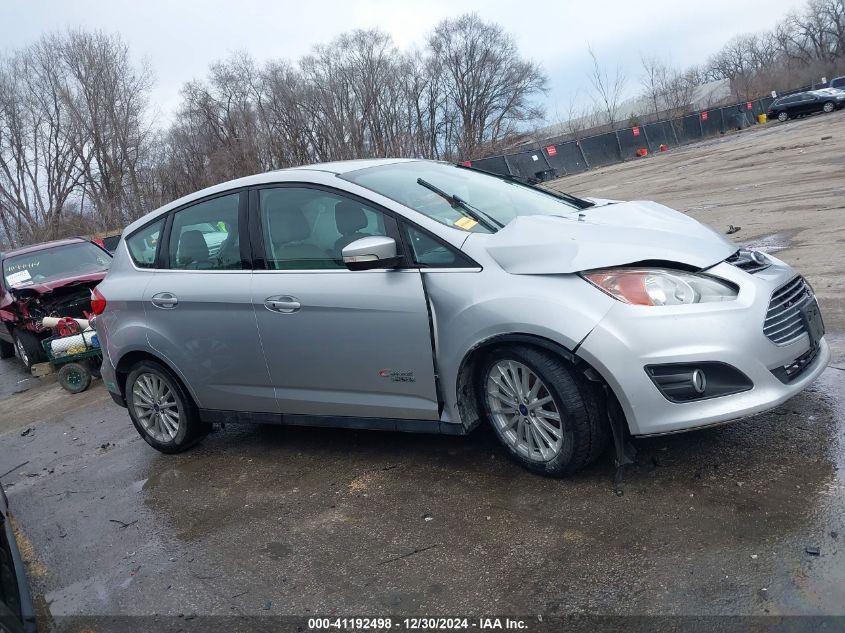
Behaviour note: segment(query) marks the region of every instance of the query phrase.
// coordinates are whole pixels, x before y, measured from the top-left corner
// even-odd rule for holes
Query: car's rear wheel
[[[781,122],[785,122],[787,121],[789,117],[787,113],[785,111],[781,111],[777,116],[778,120]]]
[[[211,430],[211,425],[201,421],[195,404],[178,378],[162,365],[153,361],[145,360],[136,364],[129,373],[126,380],[125,395],[128,411],[136,429],[144,440],[154,448],[164,453],[176,453],[186,450],[195,444]]]
[[[833,112],[835,108],[835,104],[833,102],[829,101],[824,103],[823,107],[823,111],[826,113],[831,113]]]
[[[549,476],[562,476],[576,472],[595,460],[602,452],[607,443],[609,427],[603,402],[594,386],[571,368],[563,359],[531,347],[514,346],[499,349],[488,356],[479,373],[478,391],[484,413],[511,458],[530,470]]]
[[[35,363],[43,362],[46,358],[40,340],[35,334],[25,330],[16,330],[13,334],[15,342],[15,350],[19,359],[24,365],[29,372]]]

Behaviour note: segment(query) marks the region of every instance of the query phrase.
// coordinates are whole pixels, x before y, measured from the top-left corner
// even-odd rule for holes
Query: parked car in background
[[[582,199],[460,166],[427,161],[386,159],[331,163],[267,173],[225,183],[182,198],[134,222],[126,230],[107,278],[94,290],[98,314],[93,321],[104,351],[101,377],[114,400],[126,408],[140,436],[165,454],[185,450],[204,436],[212,423],[245,421],[462,434],[487,421],[513,459],[541,474],[561,475],[577,471],[601,455],[610,436],[664,434],[721,423],[775,407],[804,389],[825,369],[830,353],[819,308],[810,286],[793,268],[771,256],[742,249],[694,219],[656,203]],[[227,235],[214,252],[203,230]]]
[[[36,621],[30,595],[25,569],[16,542],[12,526],[7,497],[1,483],[0,486],[0,633],[36,633]]]
[[[768,108],[767,116],[770,120],[775,118],[782,122],[786,121],[791,118],[795,118],[821,112],[830,113],[845,106],[845,100],[834,94],[818,91],[808,91],[778,98]]]
[[[835,88],[845,90],[845,76],[841,76],[833,79],[829,82],[829,88]]]
[[[0,254],[2,273],[0,277],[0,357],[6,358],[16,354],[28,369],[34,364],[46,359],[40,342],[52,332],[41,327],[40,322],[46,316],[84,318],[86,312],[91,312],[91,289],[104,278],[111,262],[111,254],[100,246],[81,238],[70,238],[25,247]]]

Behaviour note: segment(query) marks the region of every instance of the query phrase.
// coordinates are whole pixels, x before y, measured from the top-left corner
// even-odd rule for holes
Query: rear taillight
[[[99,290],[96,287],[91,290],[91,306],[92,314],[99,315],[103,313],[107,305],[107,300]]]
[[[95,238],[91,241],[95,244],[104,249],[106,248],[105,244],[103,240],[99,238]]]

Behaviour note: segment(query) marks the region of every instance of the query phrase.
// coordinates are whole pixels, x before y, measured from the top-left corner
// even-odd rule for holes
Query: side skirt
[[[462,424],[447,423],[437,420],[355,417],[291,414],[257,413],[207,409],[199,409],[200,419],[205,422],[221,424],[250,423],[299,426],[371,430],[452,435],[465,435],[466,431]]]

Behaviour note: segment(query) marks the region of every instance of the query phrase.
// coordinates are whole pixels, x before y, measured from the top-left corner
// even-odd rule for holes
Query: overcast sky
[[[147,57],[157,77],[153,99],[166,119],[179,104],[179,91],[185,81],[205,75],[210,62],[243,49],[260,62],[271,58],[297,59],[308,52],[314,44],[327,42],[346,29],[377,27],[389,33],[401,49],[422,43],[437,21],[475,10],[483,19],[498,22],[515,37],[523,54],[542,64],[550,79],[550,91],[545,100],[548,116],[553,119],[556,110],[564,115],[574,94],[585,97],[589,91],[587,43],[591,43],[605,65],[622,64],[627,71],[629,95],[638,91],[641,54],[655,54],[680,66],[700,63],[734,35],[771,28],[787,12],[804,4],[803,0],[768,0],[764,3],[711,0],[705,3],[673,0],[520,0],[463,0],[459,2],[432,0],[255,1],[251,0],[3,0],[0,27],[0,48],[7,51],[35,41],[44,32],[78,26],[119,33],[129,42],[136,58]]]

